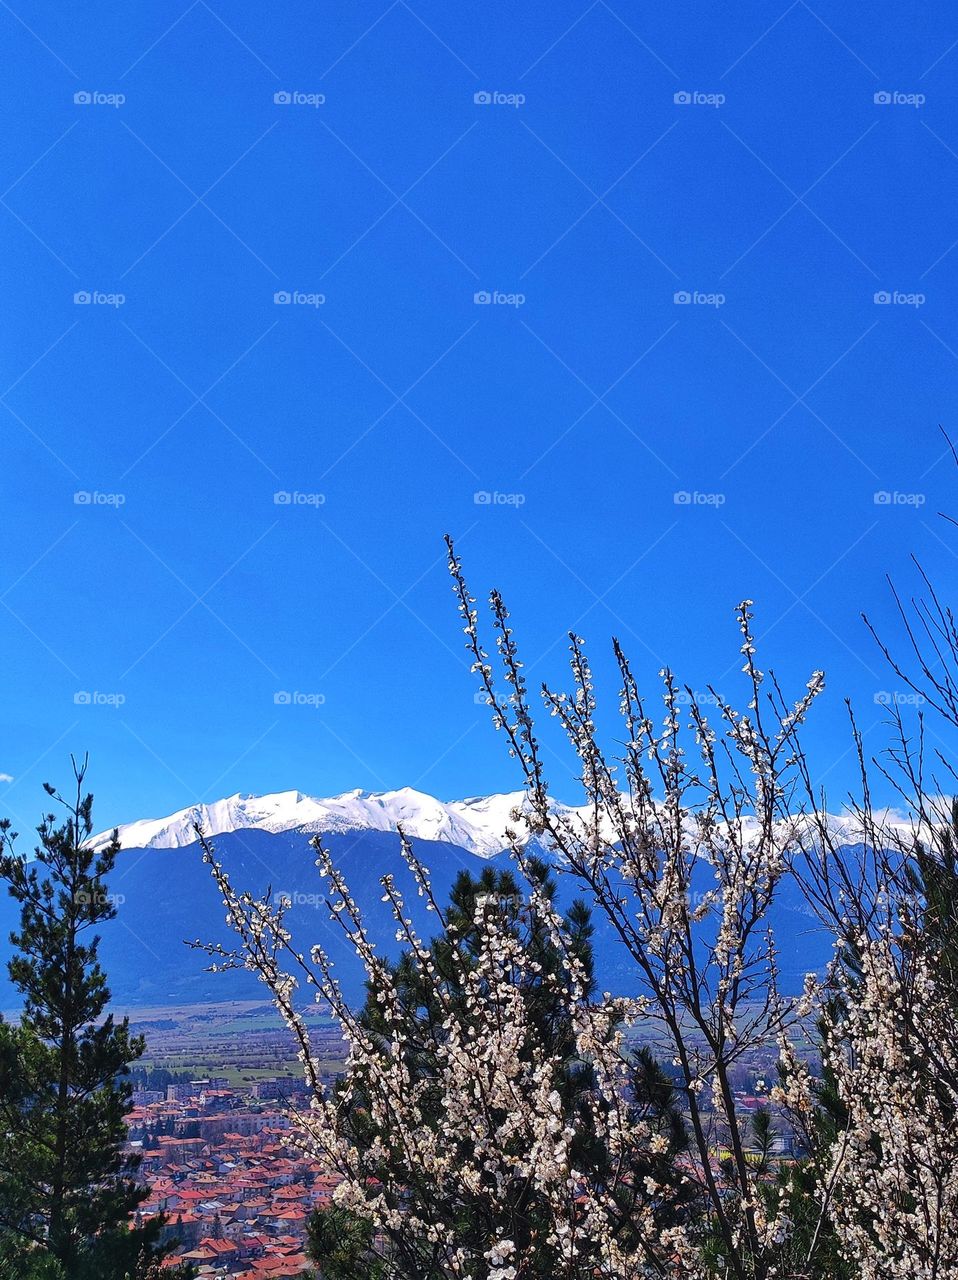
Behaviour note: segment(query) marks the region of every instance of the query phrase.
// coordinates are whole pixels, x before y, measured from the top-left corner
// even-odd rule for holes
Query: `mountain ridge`
[[[294,789],[259,796],[240,792],[220,800],[188,806],[162,818],[136,820],[116,827],[122,848],[181,848],[195,843],[197,825],[210,838],[243,830],[258,829],[277,834],[290,831],[327,834],[354,831],[395,831],[401,826],[410,838],[447,843],[487,859],[510,847],[506,831],[517,826],[512,813],[528,808],[528,800],[522,791],[479,796],[446,802],[407,786],[391,791],[371,792],[357,789],[322,799]],[[555,803],[554,810],[568,817],[582,812],[573,807]],[[93,846],[100,847],[112,838],[112,829],[96,835]]]
[[[254,828],[271,833],[332,834],[367,831],[396,832],[400,827],[410,839],[449,844],[487,860],[510,848],[509,829],[513,830],[521,844],[530,838],[522,823],[522,814],[530,812],[530,801],[523,790],[447,801],[409,787],[378,792],[356,789],[321,799],[296,789],[258,795],[240,792],[213,802],[190,805],[164,817],[137,820],[117,826],[121,847],[147,849],[184,848],[197,842],[196,827],[211,838]],[[845,843],[854,844],[863,840],[860,820],[851,812],[826,815],[833,834]],[[882,809],[874,815],[889,835],[915,837],[915,825],[891,809]],[[556,815],[570,821],[585,836],[593,814],[590,805],[577,807],[554,801],[551,808]],[[745,839],[760,833],[757,819],[746,815],[738,821]],[[812,820],[798,817],[780,820],[781,826],[805,827],[815,834]],[[112,838],[112,829],[94,836],[94,847],[101,847]],[[614,841],[616,837],[609,821],[603,823],[603,836]],[[696,838],[694,823],[689,823],[689,837]]]

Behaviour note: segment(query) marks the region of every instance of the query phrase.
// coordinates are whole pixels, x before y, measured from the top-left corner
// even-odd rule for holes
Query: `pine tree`
[[[367,1280],[381,1280],[385,1269],[372,1254],[374,1232],[370,1222],[349,1211],[333,1205],[325,1209],[314,1211],[307,1223],[307,1255],[320,1266],[323,1280],[357,1280],[360,1276]]]
[[[932,843],[916,842],[912,860],[906,860],[903,869],[905,889],[904,900],[906,907],[905,917],[923,946],[933,949],[936,956],[937,979],[958,1010],[958,798],[952,800],[947,821],[942,821],[936,840]]]
[[[162,1223],[155,1219],[136,1229],[129,1220],[148,1191],[133,1178],[138,1160],[123,1153],[131,1088],[122,1078],[144,1049],[144,1039],[131,1035],[127,1018],[117,1022],[106,1010],[111,995],[99,959],[98,928],[116,916],[116,907],[105,886],[120,848],[116,840],[94,852],[92,845],[92,796],[83,792],[86,764],[74,763],[76,795],[68,801],[47,783],[44,790],[68,812],[60,825],[52,812],[42,818],[34,860],[28,862],[13,849],[16,836],[7,820],[1,825],[0,875],[20,908],[20,928],[10,936],[16,953],[9,964],[10,976],[23,1001],[19,1025],[0,1023],[0,1253],[3,1277],[63,1276],[67,1280],[115,1280],[145,1276],[164,1252],[156,1243]]]
[[[828,1215],[821,1215],[821,1201],[834,1151],[848,1125],[848,1111],[841,1099],[835,1073],[829,1063],[826,1047],[840,1037],[847,1003],[833,986],[822,1001],[811,1038],[818,1055],[818,1073],[811,1087],[811,1108],[798,1135],[802,1149],[794,1160],[781,1162],[761,1190],[769,1218],[784,1207],[789,1226],[780,1244],[780,1273],[798,1278],[827,1276],[829,1280],[853,1280],[855,1269],[842,1253],[840,1236]],[[855,957],[846,948],[837,959],[849,977],[857,972]],[[779,1065],[780,1085],[788,1091],[791,1064],[784,1059]],[[772,1134],[769,1112],[760,1112],[769,1154]],[[772,1162],[766,1157],[766,1168],[771,1170]]]

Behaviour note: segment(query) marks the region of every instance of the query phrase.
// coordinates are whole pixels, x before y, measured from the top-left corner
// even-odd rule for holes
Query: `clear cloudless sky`
[[[411,785],[449,798],[517,787],[517,774],[476,700],[443,557],[442,533],[454,534],[477,595],[497,584],[508,597],[533,682],[566,680],[566,630],[588,636],[605,705],[601,727],[614,738],[617,689],[608,640],[619,635],[649,693],[667,663],[693,688],[737,693],[736,601],[754,598],[762,658],[797,692],[814,666],[826,669],[829,689],[808,730],[816,765],[837,804],[854,777],[842,699],[853,698],[871,751],[882,748],[888,697],[900,691],[859,619],[865,609],[894,640],[900,635],[884,575],[913,591],[913,552],[949,593],[958,539],[938,511],[958,511],[958,475],[938,425],[958,434],[958,10],[938,3],[533,3],[367,0],[265,4],[220,0],[60,6],[13,0],[0,11],[7,64],[2,86],[0,233],[3,253],[1,638],[4,685],[0,801],[22,831],[37,820],[42,779],[65,780],[71,752],[90,751],[100,827],[232,793],[298,788],[316,794]],[[576,796],[567,756],[550,755],[557,794]]]

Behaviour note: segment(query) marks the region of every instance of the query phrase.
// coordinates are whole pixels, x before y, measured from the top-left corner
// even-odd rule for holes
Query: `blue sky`
[[[497,584],[510,600],[533,680],[563,681],[567,628],[588,636],[616,730],[608,637],[620,635],[647,690],[665,663],[693,687],[736,692],[735,602],[754,598],[763,659],[794,689],[819,665],[830,683],[808,734],[819,770],[837,799],[853,778],[841,699],[853,697],[872,750],[882,746],[883,694],[897,690],[858,617],[864,608],[895,637],[885,572],[912,590],[911,552],[948,587],[957,543],[936,512],[958,508],[955,472],[937,424],[957,432],[958,16],[946,5],[490,3],[450,6],[431,0],[265,5],[204,0],[60,8],[14,0],[0,15],[12,62],[3,83],[1,235],[7,268],[2,350],[4,511],[0,623],[5,689],[1,800],[23,830],[36,819],[42,778],[63,779],[70,751],[90,751],[101,826],[237,791],[376,789],[411,784],[446,798],[514,787],[518,780],[474,695],[443,560],[442,533],[454,534],[477,594]],[[554,757],[554,788],[572,799],[567,761]]]

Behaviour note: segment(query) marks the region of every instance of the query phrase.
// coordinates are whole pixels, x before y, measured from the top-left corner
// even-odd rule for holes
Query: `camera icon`
[[[875,304],[884,305],[890,304],[892,300],[892,294],[888,291],[882,290],[874,293],[873,300]]]
[[[674,293],[673,298],[674,304],[681,305],[689,305],[692,301],[692,296],[691,292],[682,290]]]
[[[288,291],[278,291],[274,293],[273,300],[275,305],[289,305],[292,301],[292,294]]]
[[[474,493],[473,498],[474,504],[479,505],[489,505],[492,501],[492,495],[490,491],[478,491]]]
[[[76,491],[73,496],[74,505],[90,505],[92,501],[92,495],[90,491]]]
[[[89,105],[92,101],[92,94],[88,91],[76,91],[73,96],[73,102],[77,105]]]
[[[292,101],[292,94],[288,91],[276,91],[273,96],[273,102],[277,105],[289,105]]]
[[[492,700],[489,694],[483,690],[475,692],[473,700],[476,706],[487,706],[492,705]]]
[[[877,491],[874,496],[874,503],[877,505],[891,505],[892,501],[892,494],[888,491]]]
[[[673,103],[679,105],[686,105],[690,104],[692,100],[692,94],[688,91],[676,91],[673,96]]]
[[[275,491],[273,497],[274,505],[290,505],[292,501],[292,495],[290,491]]]
[[[873,100],[876,105],[886,105],[891,103],[892,99],[892,94],[888,91],[877,91],[874,95]]]
[[[73,696],[73,701],[75,705],[90,705],[92,699],[90,691],[76,691]]]
[[[89,305],[92,301],[92,294],[88,291],[82,290],[74,293],[73,298],[74,305]]]
[[[474,304],[482,305],[486,305],[490,304],[492,300],[492,294],[488,291],[483,290],[474,293]]]
[[[690,505],[692,501],[692,495],[690,491],[676,491],[673,496],[673,501],[675,505]]]
[[[285,706],[291,704],[292,696],[288,691],[275,691],[273,697],[274,705]]]
[[[481,91],[474,93],[474,104],[479,105],[489,105],[492,101],[492,94],[488,91]]]

